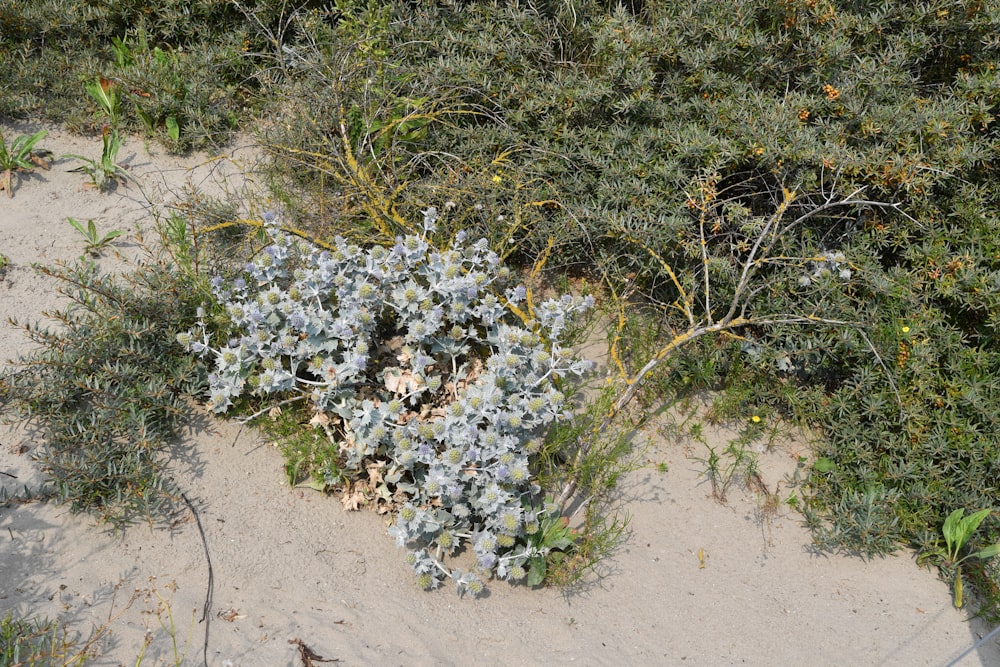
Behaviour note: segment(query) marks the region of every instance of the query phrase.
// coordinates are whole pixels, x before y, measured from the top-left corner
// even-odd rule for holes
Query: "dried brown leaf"
[[[46,170],[50,170],[50,160],[43,156],[38,154],[33,153],[28,157],[29,161],[37,167]]]
[[[400,368],[386,368],[383,378],[383,382],[387,390],[396,395],[401,396],[405,395],[417,390],[423,384],[423,380],[415,375],[411,371]]]
[[[369,484],[372,488],[384,482],[382,471],[385,469],[385,463],[381,462],[371,462],[366,467],[369,477]]]
[[[238,610],[234,608],[229,609],[224,611],[220,611],[218,614],[219,617],[226,621],[231,623],[240,618],[245,618],[246,615],[240,614]]]
[[[352,486],[349,482],[345,487],[341,499],[342,504],[345,511],[357,511],[366,504],[365,494],[358,488],[363,485],[356,483]]]
[[[331,421],[330,417],[324,412],[318,412],[310,419],[309,424],[312,426],[320,426],[325,429],[330,425]]]

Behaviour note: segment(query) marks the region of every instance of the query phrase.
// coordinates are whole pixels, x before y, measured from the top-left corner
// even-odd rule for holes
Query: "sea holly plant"
[[[989,560],[1000,553],[1000,543],[994,544],[972,553],[961,556],[961,552],[973,534],[990,514],[990,509],[983,509],[966,516],[964,510],[960,508],[952,512],[946,519],[942,527],[942,533],[945,543],[945,549],[939,548],[935,551],[924,555],[923,559],[936,558],[942,561],[945,566],[951,566],[955,567],[954,592],[953,604],[957,608],[963,608],[963,596],[962,563],[970,559]]]
[[[559,343],[572,319],[592,306],[592,298],[567,295],[533,304],[524,286],[507,285],[511,274],[485,240],[470,243],[460,231],[443,250],[434,247],[429,239],[438,215],[433,207],[424,212],[423,233],[400,237],[392,247],[361,248],[340,238],[327,250],[282,232],[276,216],[266,215],[264,228],[270,242],[237,278],[213,280],[214,295],[229,317],[232,336],[213,342],[206,323],[177,337],[191,352],[213,359],[208,405],[222,413],[247,397],[306,402],[315,413],[313,420],[339,445],[340,459],[327,468],[325,484],[342,489],[347,508],[370,501],[397,515],[390,532],[400,546],[410,547],[407,558],[423,588],[434,588],[450,577],[460,592],[481,593],[489,577],[535,584],[543,579],[548,555],[572,547],[572,535],[561,522],[558,503],[541,501],[541,489],[533,481],[528,458],[541,449],[545,428],[569,413],[566,382],[585,373],[591,364],[576,358]],[[451,563],[461,550],[475,559],[465,572]]]

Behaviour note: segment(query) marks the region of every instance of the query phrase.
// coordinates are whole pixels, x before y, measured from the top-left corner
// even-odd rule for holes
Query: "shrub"
[[[700,286],[712,282],[712,304],[731,304],[761,226],[790,191],[795,201],[782,212],[768,256],[754,266],[753,299],[739,315],[762,324],[739,327],[740,342],[701,339],[646,379],[657,396],[698,381],[725,392],[716,415],[742,419],[761,410],[805,421],[829,436],[816,452],[835,466],[813,474],[808,516],[822,545],[875,554],[907,544],[926,549],[953,508],[994,506],[989,465],[994,446],[992,383],[972,368],[991,368],[996,317],[996,227],[998,191],[990,173],[997,91],[997,13],[977,2],[958,9],[948,0],[883,4],[743,0],[732,3],[535,3],[446,2],[430,6],[344,4],[341,20],[303,56],[274,136],[279,170],[291,160],[300,166],[282,192],[295,210],[315,216],[316,229],[344,224],[391,236],[411,214],[431,201],[452,200],[466,217],[449,219],[484,236],[511,262],[527,262],[550,246],[561,265],[596,267],[611,293],[622,299],[628,326],[646,304],[659,339],[719,318]],[[429,110],[445,110],[409,141],[386,143],[381,128],[423,116]],[[622,335],[616,348],[627,376],[645,363],[641,347]],[[784,311],[853,325],[825,328],[763,318]],[[826,201],[852,198],[886,203],[829,208],[800,222],[797,217]],[[920,339],[900,338],[901,327],[921,320]],[[488,202],[485,216],[468,215],[471,202]],[[982,538],[995,541],[998,527],[988,520]],[[953,404],[948,396],[976,396]]]
[[[58,280],[72,305],[46,315],[58,324],[50,329],[37,324],[20,325],[38,349],[0,378],[0,399],[14,408],[7,417],[33,421],[44,439],[35,456],[47,473],[56,498],[76,511],[91,511],[117,527],[139,518],[168,521],[181,493],[165,471],[167,443],[190,417],[188,398],[204,385],[205,373],[196,361],[177,350],[167,331],[194,320],[196,309],[206,294],[203,283],[169,262],[167,257],[157,257],[122,276],[103,274],[91,260],[37,270]]]
[[[9,610],[0,620],[0,664],[16,667],[34,667],[35,665],[72,664],[82,659],[83,653],[76,644],[76,638],[68,636],[66,631],[58,622],[40,618],[15,617]]]
[[[97,3],[84,0],[39,0],[31,2],[4,2],[0,17],[0,77],[5,93],[0,102],[0,115],[21,116],[36,115],[92,132],[95,128],[93,109],[81,93],[81,85],[100,76],[120,83],[128,93],[122,131],[148,131],[177,151],[223,143],[256,104],[254,95],[268,82],[255,74],[271,65],[283,42],[273,42],[263,29],[281,27],[288,3],[283,0],[263,0],[251,3],[255,21],[250,21],[239,3],[210,0],[169,0],[152,5],[131,0],[113,0]],[[172,137],[174,123],[179,132]]]
[[[895,209],[863,207],[831,211],[781,234],[774,255],[801,258],[841,253],[840,269],[822,275],[823,262],[762,265],[754,304],[774,312],[807,313],[864,327],[829,328],[782,324],[742,329],[742,344],[704,341],[689,350],[712,358],[711,388],[735,392],[727,413],[767,408],[818,427],[827,439],[816,451],[836,467],[813,473],[808,517],[822,546],[877,555],[908,544],[922,551],[934,546],[942,521],[956,508],[995,507],[996,393],[992,379],[998,316],[996,230],[999,191],[991,175],[1000,77],[996,69],[998,14],[980,2],[956,6],[946,0],[886,4],[745,0],[731,3],[600,3],[500,4],[480,2],[444,3],[415,15],[399,9],[389,37],[409,75],[411,96],[430,96],[457,89],[490,113],[455,120],[429,136],[423,150],[464,156],[518,146],[507,172],[535,169],[545,174],[546,197],[559,202],[526,246],[542,247],[552,235],[562,261],[598,264],[617,294],[650,304],[664,336],[689,328],[684,293],[703,299],[696,285],[714,279],[713,303],[728,303],[738,281],[725,277],[748,254],[756,225],[788,189],[807,201],[863,190],[865,198],[895,204]],[[678,388],[694,362],[678,358],[659,389]],[[984,567],[979,590],[996,603],[996,576]],[[1000,527],[992,517],[984,525],[983,544],[996,542]],[[843,267],[853,272],[848,286],[835,284]],[[718,252],[704,262],[702,239]]]
[[[546,556],[554,549],[567,549],[573,541],[552,503],[540,503],[541,488],[532,483],[529,458],[540,450],[544,428],[567,415],[566,381],[583,373],[589,364],[575,359],[559,343],[569,320],[589,307],[591,299],[567,296],[534,304],[526,288],[506,286],[510,274],[484,240],[469,244],[461,231],[443,250],[434,249],[429,240],[439,216],[432,207],[424,212],[423,234],[400,237],[390,249],[377,245],[365,250],[339,237],[329,251],[285,234],[272,214],[264,221],[270,242],[239,278],[213,281],[215,298],[224,306],[234,330],[233,338],[213,344],[204,328],[180,334],[177,339],[190,351],[214,359],[215,371],[210,375],[209,403],[216,412],[225,412],[244,395],[290,397],[284,402],[306,400],[316,412],[313,419],[339,447],[338,459],[327,462],[324,484],[344,486],[344,505],[354,507],[372,498],[398,511],[392,533],[399,544],[413,547],[407,557],[423,588],[432,588],[449,576],[461,590],[479,594],[488,576],[539,583],[546,572]],[[447,562],[463,545],[475,552],[475,567],[464,573]]]

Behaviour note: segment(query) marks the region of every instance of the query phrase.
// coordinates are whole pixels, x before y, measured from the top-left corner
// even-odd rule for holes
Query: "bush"
[[[284,234],[273,214],[264,221],[270,242],[239,278],[214,281],[214,294],[232,322],[234,334],[226,343],[212,346],[205,328],[180,334],[177,339],[190,351],[213,358],[215,369],[210,376],[209,403],[216,412],[225,412],[244,395],[287,397],[284,403],[306,399],[315,411],[314,420],[340,448],[336,459],[327,461],[322,480],[326,486],[344,486],[344,505],[355,508],[371,499],[398,513],[391,532],[400,544],[414,547],[407,557],[424,589],[437,586],[446,575],[462,590],[478,594],[489,576],[537,584],[544,578],[549,551],[567,549],[574,541],[560,521],[558,505],[540,503],[541,489],[532,482],[528,458],[540,451],[544,427],[568,415],[564,383],[584,372],[588,364],[574,359],[560,344],[567,322],[590,306],[591,299],[567,296],[534,304],[524,286],[506,287],[509,272],[484,240],[468,244],[461,232],[443,250],[434,250],[427,236],[401,236],[390,249],[377,245],[365,250],[339,238],[328,251]],[[465,545],[476,554],[475,567],[465,574],[446,561]],[[434,208],[424,211],[424,234],[434,232],[439,215]]]
[[[485,113],[457,118],[427,134],[422,151],[461,156],[505,154],[505,172],[534,187],[526,201],[557,201],[521,241],[530,256],[553,239],[560,261],[600,266],[617,293],[652,304],[664,336],[690,327],[683,296],[705,299],[697,286],[712,278],[715,304],[729,304],[740,274],[732,272],[750,252],[756,231],[788,190],[805,208],[791,207],[782,214],[782,231],[812,204],[853,193],[894,206],[833,209],[790,228],[775,240],[774,256],[800,259],[760,265],[754,302],[744,314],[751,318],[770,312],[807,313],[864,326],[804,329],[797,323],[743,328],[744,345],[708,343],[690,348],[715,358],[712,387],[737,393],[747,414],[761,406],[817,426],[829,438],[816,452],[836,466],[813,474],[809,516],[822,546],[881,554],[906,544],[923,551],[936,544],[942,522],[954,508],[995,507],[996,394],[993,376],[1000,252],[996,248],[999,191],[991,173],[1000,79],[995,67],[1000,14],[983,4],[935,0],[891,4],[745,0],[733,3],[606,4],[595,2],[533,4],[443,3],[415,14],[398,4],[387,36],[408,96],[438,98],[461,90],[463,103]],[[990,518],[980,537],[986,545],[1000,538],[1000,517]],[[995,604],[996,579],[986,568],[979,589]],[[821,272],[827,252],[843,258],[837,272]],[[840,268],[852,271],[849,285],[835,284]],[[715,250],[704,263],[700,242]],[[543,173],[540,182],[519,175]]]
[[[8,416],[34,422],[44,439],[35,456],[49,476],[57,500],[68,503],[73,511],[91,511],[118,527],[138,518],[167,521],[179,503],[180,491],[166,473],[165,448],[184,423],[191,419],[188,397],[205,385],[205,370],[194,360],[177,350],[170,337],[163,334],[180,324],[193,322],[199,304],[207,296],[204,283],[163,258],[156,258],[122,277],[102,273],[91,260],[37,270],[58,280],[72,305],[47,315],[59,325],[51,329],[35,324],[20,325],[39,348],[0,379],[0,397],[14,409]]]
[[[123,130],[150,133],[177,151],[220,144],[258,107],[256,94],[274,83],[271,73],[285,40],[292,41],[299,36],[284,31],[288,3],[283,0],[263,0],[245,3],[210,0],[169,0],[152,5],[132,0],[114,0],[98,3],[81,0],[39,0],[31,2],[3,1],[0,7],[0,79],[5,93],[0,102],[0,115],[20,117],[34,115],[65,123],[78,130],[95,130],[94,111],[83,93],[83,85],[101,77],[120,83],[127,92]],[[305,1],[299,11],[311,4],[322,7],[326,3]]]

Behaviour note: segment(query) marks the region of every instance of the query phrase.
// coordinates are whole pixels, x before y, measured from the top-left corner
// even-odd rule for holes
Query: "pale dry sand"
[[[135,665],[148,629],[153,638],[142,665],[175,664],[172,643],[155,612],[154,588],[169,604],[185,664],[201,664],[207,629],[207,664],[251,666],[301,665],[299,639],[319,656],[348,665],[947,665],[990,630],[951,606],[948,586],[915,565],[912,553],[873,561],[814,553],[799,516],[787,509],[762,514],[757,495],[732,491],[725,506],[712,499],[699,462],[701,444],[650,436],[647,465],[629,476],[621,488],[622,507],[631,517],[631,539],[584,586],[573,590],[533,590],[494,581],[485,599],[458,598],[451,589],[420,592],[382,518],[368,512],[345,513],[337,499],[286,485],[279,453],[254,434],[205,414],[174,446],[174,476],[198,510],[210,557],[213,579],[210,614],[202,621],[210,571],[198,526],[190,515],[172,531],[140,525],[113,536],[86,515],[72,515],[63,507],[37,503],[0,507],[0,613],[38,614],[61,620],[86,638],[94,627],[109,626],[93,665]],[[123,150],[145,192],[131,184],[106,195],[85,189],[68,159],[18,182],[13,199],[0,192],[0,249],[12,262],[0,284],[0,316],[31,320],[61,303],[52,283],[34,273],[29,264],[77,257],[83,246],[65,218],[94,219],[100,228],[129,230],[120,250],[134,252],[134,228],[148,221],[146,196],[161,204],[188,181],[210,190],[231,162],[195,156],[183,160],[147,152],[141,140],[131,139]],[[28,456],[38,444],[30,432],[4,427],[0,436],[0,482],[8,490],[40,479]],[[771,489],[783,481],[806,446],[787,443],[762,456],[764,479]],[[53,129],[42,145],[56,153],[97,154],[101,143]],[[4,359],[29,351],[23,334],[7,325],[0,328],[0,350]],[[992,639],[957,665],[1000,665],[1000,647]],[[718,430],[706,436],[722,443],[728,435]]]

